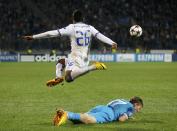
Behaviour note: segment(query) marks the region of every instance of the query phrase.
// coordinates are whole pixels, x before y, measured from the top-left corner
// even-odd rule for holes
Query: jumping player
[[[71,52],[68,56],[68,58],[63,59],[59,59],[56,65],[56,78],[51,80],[47,81],[46,85],[51,87],[63,82],[64,79],[64,73],[65,74],[65,80],[68,82],[71,82],[78,77],[89,72],[89,71],[98,70],[103,70],[107,69],[106,65],[105,64],[100,62],[96,62],[93,64],[89,66],[89,60],[88,58],[91,41],[92,37],[94,37],[103,42],[112,46],[112,48],[116,49],[117,48],[117,44],[113,41],[107,37],[102,34],[92,26],[87,24],[83,23],[83,16],[81,11],[77,10],[76,9],[73,13],[72,17],[73,21],[73,24],[70,24],[66,27],[60,29],[49,31],[42,33],[34,35],[28,36],[23,36],[23,39],[29,40],[47,38],[58,37],[63,36],[67,36],[70,38],[71,44]],[[65,73],[63,72],[65,68]]]

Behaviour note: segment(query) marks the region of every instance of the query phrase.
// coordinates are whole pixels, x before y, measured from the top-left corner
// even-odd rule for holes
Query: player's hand
[[[33,36],[22,36],[22,39],[29,40],[33,40]]]
[[[117,49],[117,43],[113,43],[112,45],[112,49],[118,50]]]

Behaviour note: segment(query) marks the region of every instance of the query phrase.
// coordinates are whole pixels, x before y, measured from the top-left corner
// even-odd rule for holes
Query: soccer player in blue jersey
[[[61,110],[62,109],[58,110],[53,120],[54,125],[59,126],[65,123],[66,123],[67,120],[69,120],[75,123],[76,122],[84,123],[85,124],[102,123],[106,123],[115,121],[119,121],[123,122],[132,117],[133,114],[140,111],[143,107],[143,100],[139,97],[136,96],[132,98],[128,101],[123,99],[117,99],[110,102],[106,105],[99,105],[93,108],[89,111],[85,113],[77,113]]]

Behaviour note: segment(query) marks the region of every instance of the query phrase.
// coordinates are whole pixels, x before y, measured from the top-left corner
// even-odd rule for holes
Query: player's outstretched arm
[[[96,38],[104,43],[108,44],[112,46],[112,49],[117,49],[117,43],[116,43],[109,38],[105,36],[97,30],[92,26],[91,27],[91,31],[94,37],[96,37]]]
[[[116,43],[109,38],[100,33],[95,37],[98,39],[103,42],[108,44],[112,46],[112,49],[116,49],[117,51],[117,43]]]
[[[22,36],[22,39],[29,40],[33,40],[33,36]]]
[[[30,40],[36,39],[49,38],[60,36],[59,32],[57,31],[59,30],[51,30],[53,31],[49,31],[42,33],[34,35],[24,36],[22,36],[23,39]]]

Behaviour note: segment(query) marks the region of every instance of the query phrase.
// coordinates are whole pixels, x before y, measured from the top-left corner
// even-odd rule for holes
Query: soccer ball
[[[130,29],[130,34],[131,36],[140,37],[142,34],[142,28],[138,25],[133,25]]]

